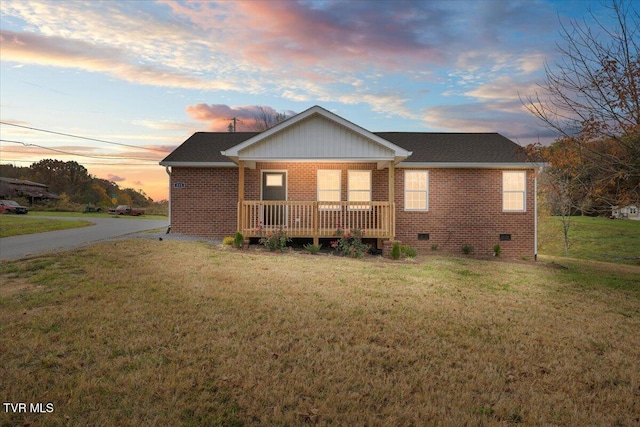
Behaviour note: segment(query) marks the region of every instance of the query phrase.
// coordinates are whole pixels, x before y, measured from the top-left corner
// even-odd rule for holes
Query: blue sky
[[[49,1],[1,0],[0,5],[0,119],[0,162],[24,166],[45,158],[77,161],[98,177],[113,180],[123,187],[142,189],[155,200],[168,198],[168,177],[158,162],[195,131],[226,131],[231,116],[240,118],[238,130],[244,130],[253,120],[257,106],[288,113],[301,112],[314,105],[320,105],[371,131],[396,131],[499,132],[521,144],[552,141],[553,135],[526,111],[519,98],[533,94],[544,77],[544,62],[554,63],[561,24],[573,19],[592,21],[590,12],[605,21],[608,13],[600,1],[314,1],[78,1]],[[102,140],[94,141],[38,131],[29,127]]]

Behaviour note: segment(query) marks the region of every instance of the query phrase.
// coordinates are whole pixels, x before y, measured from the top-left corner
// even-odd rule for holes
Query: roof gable
[[[222,154],[235,160],[259,161],[278,160],[345,160],[381,161],[388,160],[399,161],[411,155],[409,151],[354,124],[318,106],[315,106],[289,119],[266,131],[256,135],[241,143],[222,152]]]

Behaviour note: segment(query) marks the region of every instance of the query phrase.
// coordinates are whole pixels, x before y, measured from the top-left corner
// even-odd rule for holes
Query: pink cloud
[[[525,2],[424,2],[396,0],[392,1],[292,1],[288,0],[183,2],[163,0],[163,4],[176,16],[186,20],[200,32],[210,33],[214,44],[225,52],[232,60],[241,59],[249,67],[257,66],[278,72],[296,67],[296,73],[314,67],[313,78],[324,74],[319,70],[359,70],[373,66],[403,72],[414,65],[455,63],[460,54],[470,50],[487,53],[498,51],[520,52],[533,43],[534,36],[541,38],[540,29],[549,30],[555,16],[552,9]],[[520,36],[514,43],[507,36],[513,28],[517,28]]]
[[[242,26],[252,31],[238,34],[237,49],[253,61],[263,64],[274,64],[283,61],[307,65],[321,65],[328,62],[341,68],[355,66],[360,67],[363,60],[383,66],[397,68],[409,61],[414,63],[418,60],[440,62],[443,57],[439,47],[420,37],[426,23],[430,21],[429,14],[420,13],[423,6],[410,2],[376,3],[374,8],[368,2],[340,2],[323,4],[321,8],[314,8],[313,5],[287,1],[235,2],[237,14],[242,16]]]
[[[186,111],[194,120],[208,122],[210,131],[227,131],[232,119],[236,117],[236,131],[254,131],[254,123],[261,113],[261,107],[267,114],[274,114],[278,113],[274,108],[267,106],[230,106],[222,104],[199,104],[187,106]],[[288,116],[295,114],[292,110],[283,112]]]

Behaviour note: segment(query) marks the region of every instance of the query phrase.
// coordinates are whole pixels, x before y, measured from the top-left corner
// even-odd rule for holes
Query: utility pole
[[[235,117],[229,120],[233,120],[232,121],[228,126],[228,130],[231,134],[231,132],[236,132],[237,118]]]

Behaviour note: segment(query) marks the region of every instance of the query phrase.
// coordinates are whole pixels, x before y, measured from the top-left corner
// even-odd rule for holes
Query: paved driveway
[[[157,228],[168,227],[168,220],[131,219],[118,217],[112,218],[86,218],[95,225],[85,227],[3,238],[0,238],[0,259],[4,260],[21,258],[30,255],[53,251],[66,250],[82,246],[99,241]],[[82,218],[49,217],[56,220],[77,220]]]

